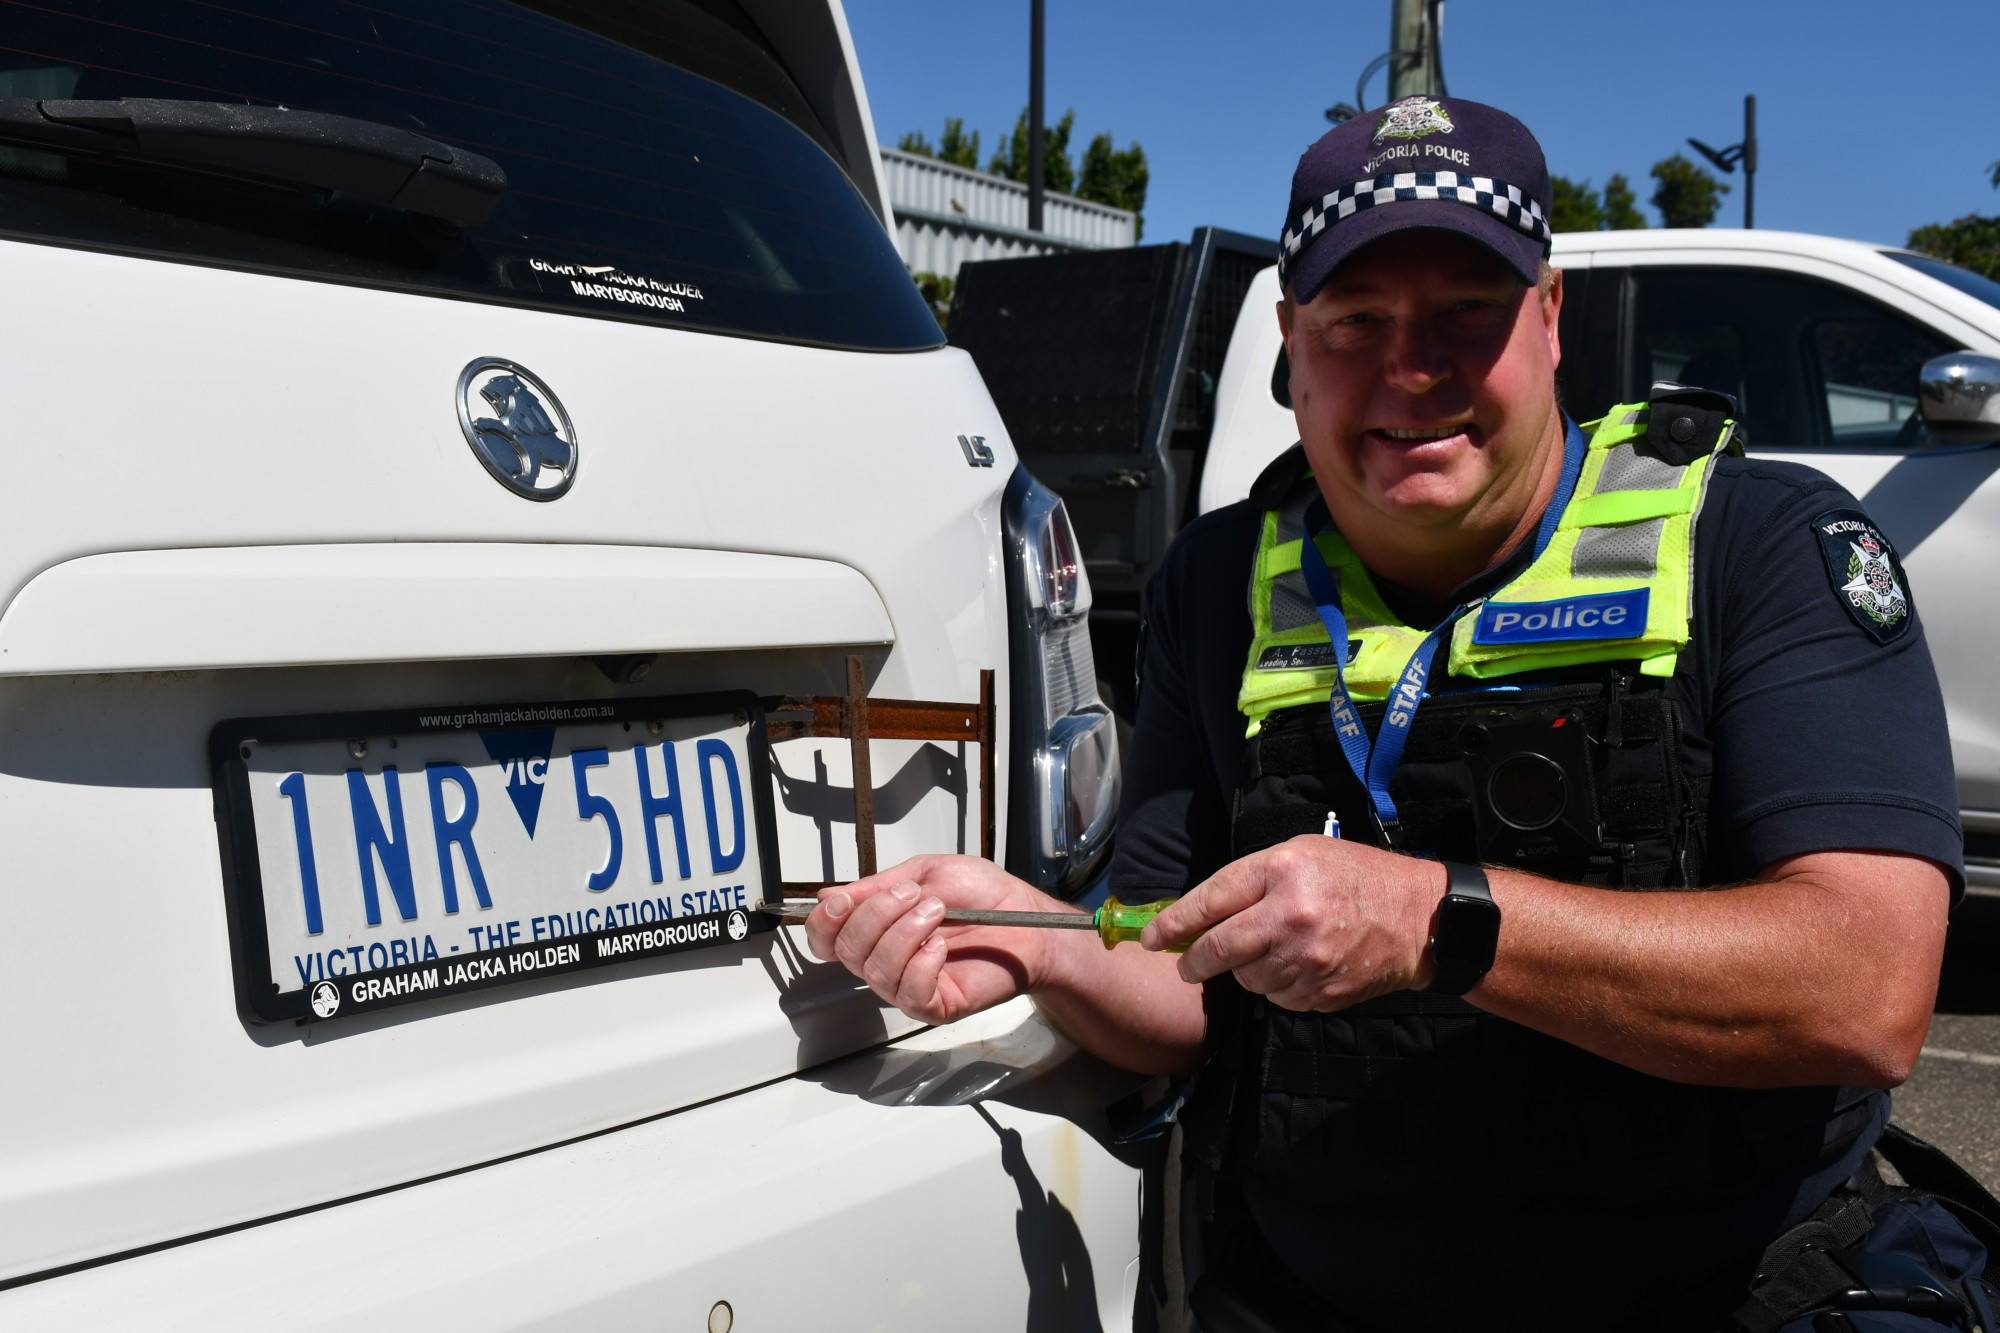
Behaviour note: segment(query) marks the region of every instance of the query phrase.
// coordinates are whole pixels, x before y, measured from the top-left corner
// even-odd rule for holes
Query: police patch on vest
[[[1330,642],[1275,645],[1266,648],[1259,656],[1256,666],[1257,671],[1284,671],[1321,669],[1353,664],[1361,646],[1361,640],[1349,639],[1345,663],[1335,661],[1336,655]]]
[[[1650,588],[1538,602],[1486,602],[1475,625],[1473,639],[1476,644],[1495,645],[1570,640],[1612,640],[1636,637],[1644,632],[1649,614]]]
[[[1884,645],[1908,630],[1911,609],[1903,571],[1890,543],[1863,512],[1853,509],[1838,509],[1819,516],[1811,523],[1824,555],[1835,594],[1859,626]]]

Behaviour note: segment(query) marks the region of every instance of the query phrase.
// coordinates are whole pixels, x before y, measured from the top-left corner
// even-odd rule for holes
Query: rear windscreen
[[[386,0],[379,4],[277,0],[0,2],[0,96],[49,100],[178,99],[319,111],[393,126],[490,158],[506,173],[507,189],[487,221],[468,229],[345,196],[0,142],[0,235],[718,332],[847,347],[900,350],[937,345],[938,329],[882,226],[832,155],[832,140],[754,24],[727,0],[514,4],[488,0]]]

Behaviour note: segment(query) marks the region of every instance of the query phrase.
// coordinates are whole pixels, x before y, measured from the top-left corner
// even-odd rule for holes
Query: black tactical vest
[[[1835,1086],[1758,1091],[1695,1087],[1640,1073],[1448,997],[1401,991],[1332,1015],[1292,1013],[1246,992],[1226,973],[1204,991],[1215,1053],[1198,1075],[1182,1119],[1197,1158],[1224,1176],[1302,1195],[1331,1208],[1386,1193],[1402,1200],[1480,1192],[1545,1207],[1566,1197],[1663,1199],[1766,1190],[1837,1160],[1871,1124],[1880,1094]],[[1620,893],[1703,885],[1708,749],[1683,737],[1681,709],[1663,681],[1597,665],[1507,682],[1509,689],[1442,690],[1422,704],[1391,791],[1402,817],[1400,848],[1413,854],[1515,867]],[[1246,748],[1234,815],[1234,854],[1241,856],[1340,820],[1343,837],[1371,836],[1368,798],[1343,757],[1324,704],[1274,712]],[[1379,728],[1382,704],[1359,706],[1371,736]]]

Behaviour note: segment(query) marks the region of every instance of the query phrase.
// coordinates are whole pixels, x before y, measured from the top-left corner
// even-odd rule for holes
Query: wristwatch
[[[1476,866],[1446,860],[1447,888],[1434,917],[1429,944],[1435,968],[1434,980],[1427,988],[1428,993],[1462,995],[1478,984],[1494,963],[1501,920],[1500,909],[1492,898],[1486,874]]]

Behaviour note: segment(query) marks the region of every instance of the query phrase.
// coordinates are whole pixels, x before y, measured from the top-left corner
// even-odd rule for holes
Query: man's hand
[[[1199,990],[1175,975],[1170,958],[1136,949],[1104,950],[1095,932],[941,924],[946,907],[1050,912],[1076,911],[977,857],[921,856],[853,884],[822,892],[819,906],[805,921],[809,945],[818,958],[839,962],[867,982],[874,993],[910,1016],[932,1024],[947,1023],[1023,994],[1032,994],[1043,1016],[1074,1042],[1106,1060],[1139,1073],[1187,1073],[1199,1062],[1206,1023]]]
[[[1241,986],[1285,1008],[1300,1011],[1338,1011],[1378,995],[1427,985],[1433,969],[1428,954],[1429,923],[1444,893],[1445,873],[1441,865],[1334,838],[1307,834],[1230,864],[1160,914],[1141,937],[1148,950],[1195,937],[1179,964],[1180,976],[1193,983],[1233,970]]]
[[[928,1023],[947,1023],[1030,991],[1047,973],[1048,935],[1062,932],[941,924],[947,907],[1037,911],[1073,910],[1011,876],[993,863],[970,856],[921,856],[844,887],[821,892],[820,905],[805,921],[809,944],[816,957],[845,964],[880,997],[908,1015]]]
[[[1505,919],[1494,967],[1467,997],[1482,1009],[1644,1072],[1686,1083],[1749,1087],[1843,1084],[1890,1088],[1906,1078],[1922,1045],[1934,999],[1950,896],[1944,871],[1918,856],[1832,850],[1802,855],[1766,867],[1752,882],[1703,891],[1622,892],[1558,882],[1498,867],[1487,870]],[[1195,938],[1180,963],[1181,978],[1197,982],[1231,970],[1244,987],[1288,1009],[1333,1011],[1400,989],[1420,989],[1431,980],[1429,926],[1446,887],[1443,866],[1353,843],[1307,835],[1229,865],[1158,916],[1141,939],[1148,949]]]

